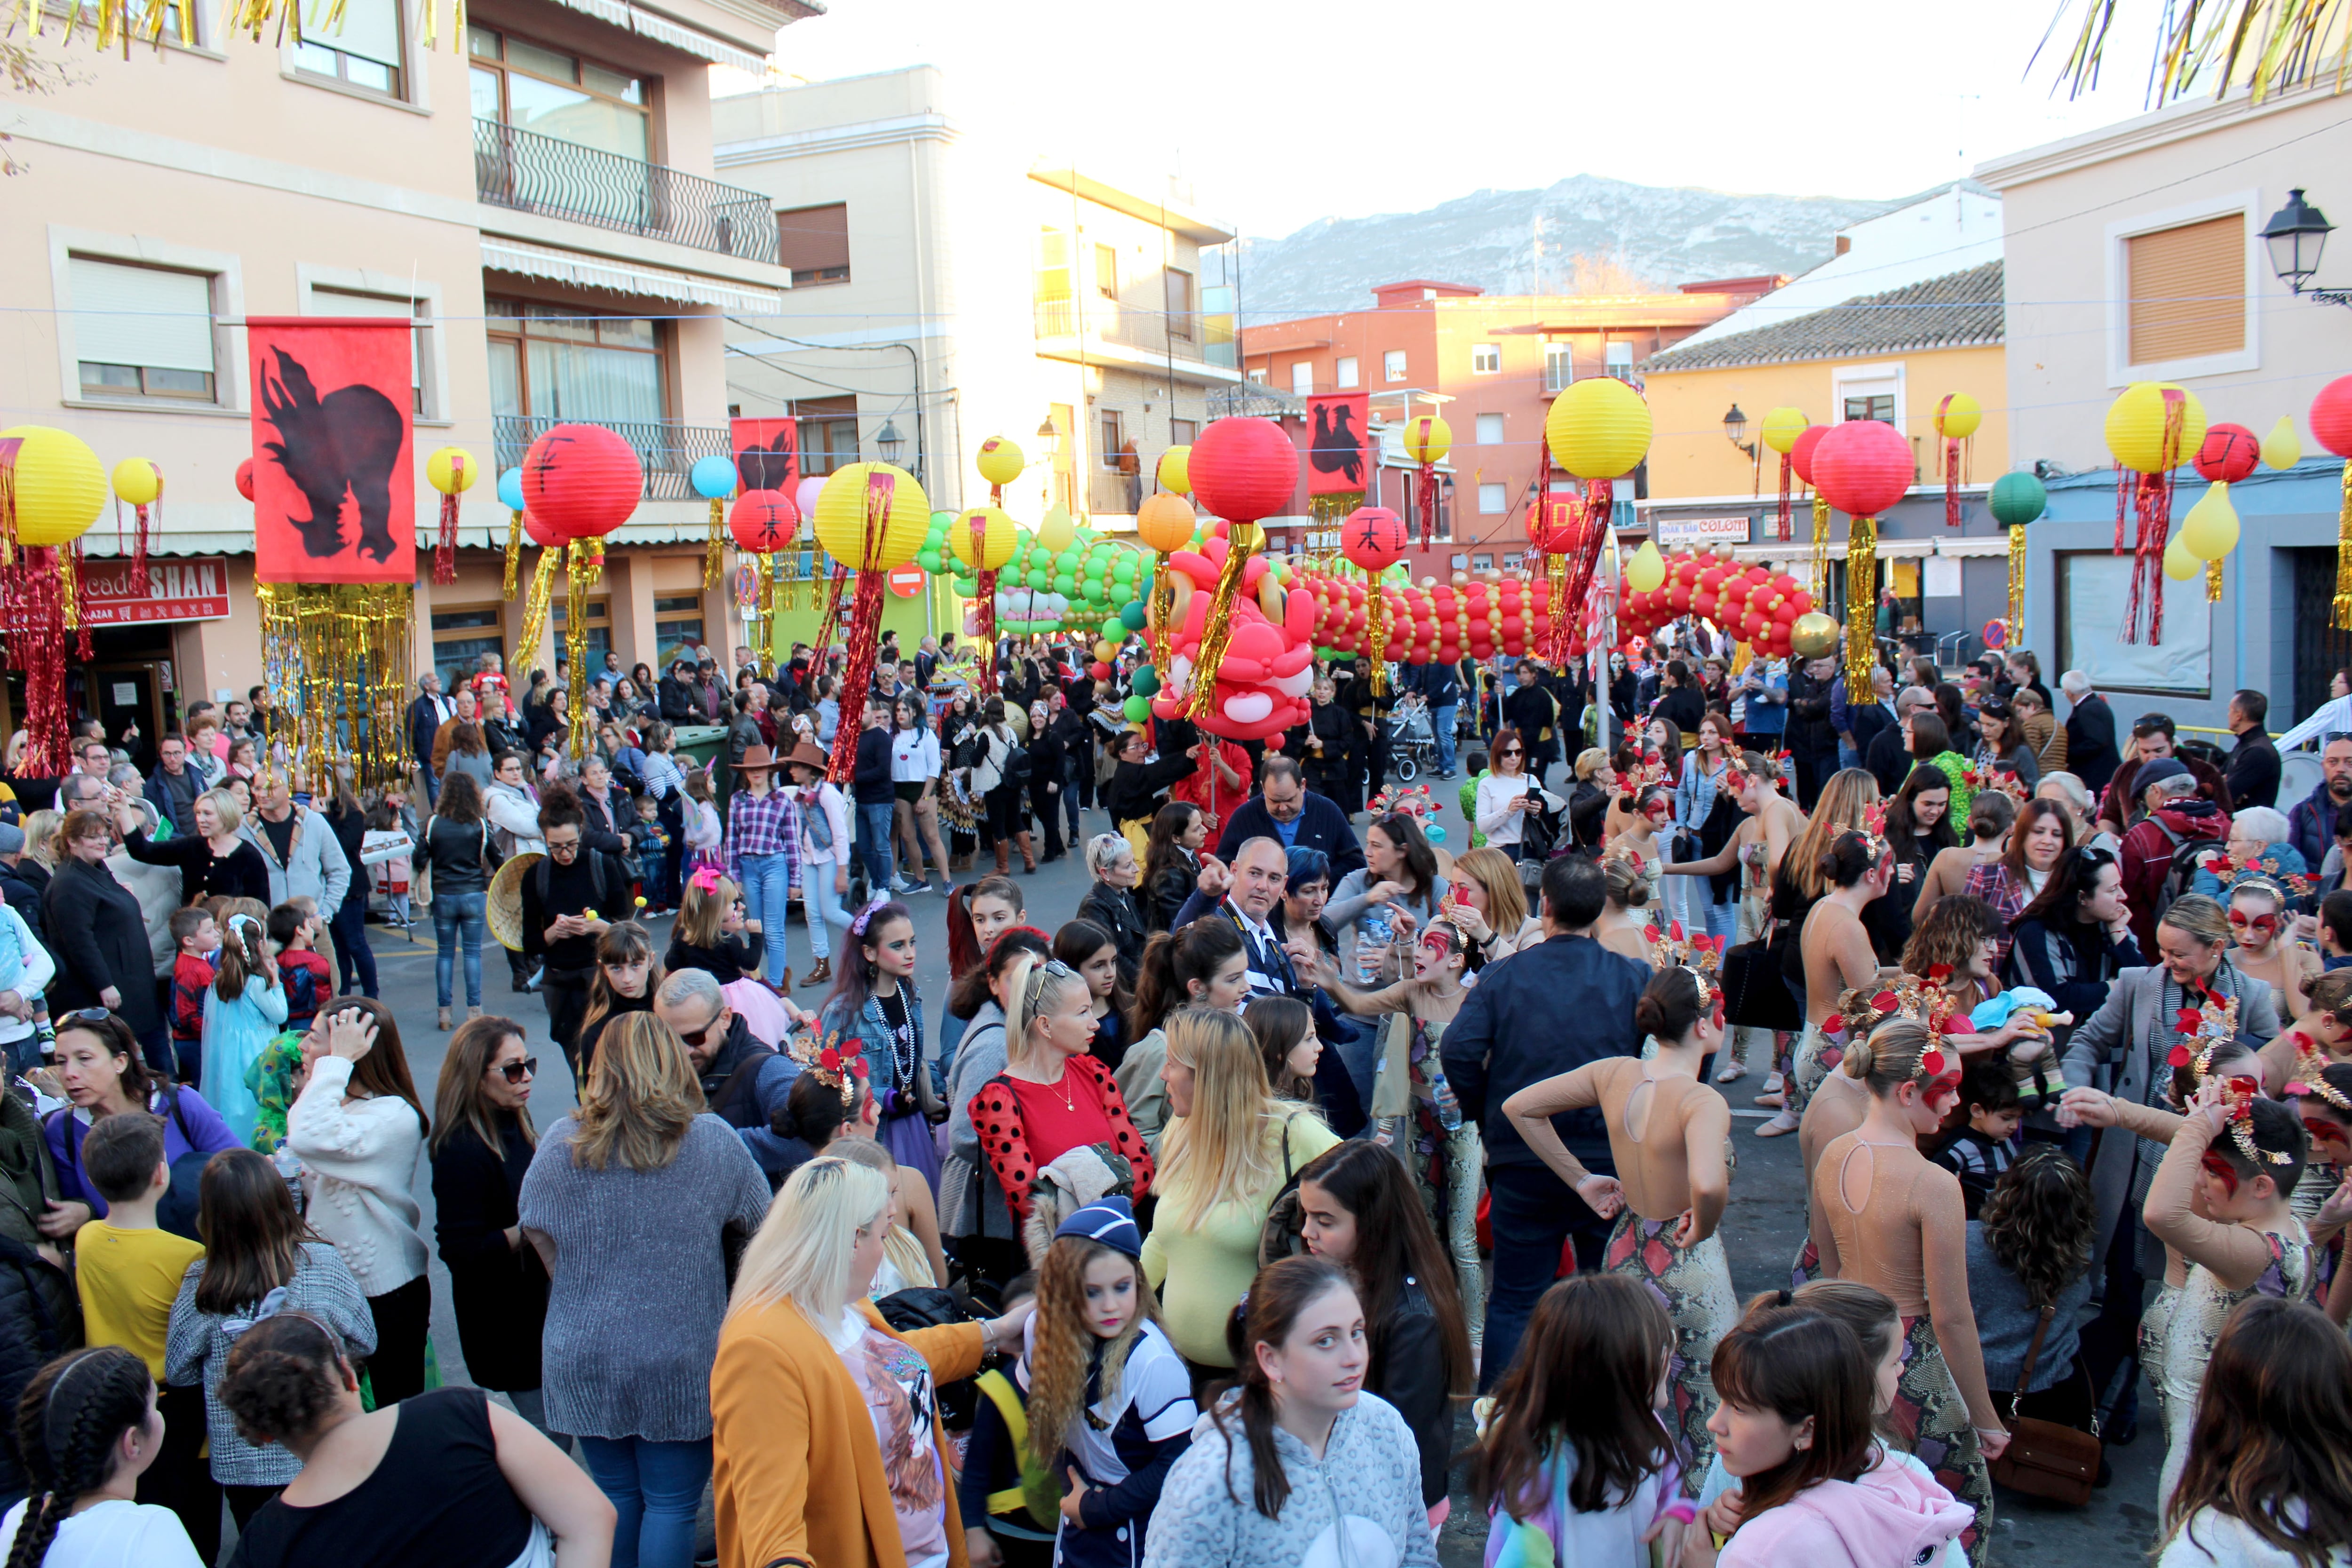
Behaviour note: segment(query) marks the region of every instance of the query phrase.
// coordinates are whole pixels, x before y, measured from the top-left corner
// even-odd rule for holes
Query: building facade
[[[135,720],[150,745],[190,700],[243,693],[262,676],[254,605],[251,510],[234,488],[237,465],[250,455],[247,316],[389,316],[414,321],[418,541],[430,545],[440,497],[426,487],[422,455],[454,443],[494,471],[513,465],[546,425],[572,418],[614,426],[637,450],[647,472],[639,511],[614,538],[590,629],[592,647],[648,663],[688,641],[728,647],[732,595],[704,589],[700,546],[709,516],[684,478],[695,458],[728,449],[724,318],[782,312],[792,281],[768,199],[713,178],[709,68],[761,69],[781,26],[817,12],[799,0],[661,0],[657,6],[590,0],[476,0],[462,29],[436,7],[345,0],[341,30],[280,46],[221,34],[218,8],[190,6],[188,45],[169,5],[163,40],[116,58],[71,48],[77,80],[12,106],[15,222],[0,232],[0,268],[19,314],[16,350],[0,368],[15,422],[57,425],[86,439],[105,463],[146,457],[167,479],[152,548],[166,569],[149,600],[117,605],[75,681],[77,704],[115,724]],[[464,496],[458,582],[436,586],[421,554],[414,662],[452,672],[493,650],[519,668],[551,663],[552,646],[519,647],[522,606],[500,593],[507,512],[485,481]],[[85,540],[99,595],[121,549],[110,518]],[[421,36],[420,15],[441,25],[437,41]]]

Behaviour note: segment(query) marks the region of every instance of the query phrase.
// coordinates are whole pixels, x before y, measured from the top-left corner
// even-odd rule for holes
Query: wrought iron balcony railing
[[[666,422],[613,421],[579,414],[570,418],[604,426],[620,435],[637,454],[644,469],[644,500],[671,500],[693,499],[687,474],[698,458],[731,454],[730,430],[724,426],[699,426]],[[497,416],[494,419],[497,472],[521,463],[533,439],[562,419],[542,416]]]
[[[563,217],[613,230],[640,234],[700,249],[773,264],[779,260],[779,237],[772,202],[767,195],[478,117],[474,122],[478,196],[490,205]]]
[[[1178,316],[1132,308],[1106,299],[1089,298],[1082,302],[1069,299],[1038,299],[1034,307],[1034,335],[1041,340],[1080,336],[1188,362],[1202,362],[1203,351],[1198,336],[1202,318],[1195,313]],[[1172,321],[1176,332],[1168,331]]]

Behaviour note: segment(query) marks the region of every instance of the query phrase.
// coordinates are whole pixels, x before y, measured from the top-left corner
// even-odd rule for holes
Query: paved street
[[[2052,1508],[2002,1494],[1995,1562],[2021,1568],[2119,1568],[2142,1563],[2158,1521],[2154,1500],[2163,1439],[2149,1404],[2137,1440],[2128,1448],[2111,1450],[2116,1479],[2083,1511]],[[1795,1138],[1764,1141],[1752,1136],[1757,1116],[1737,1120],[1738,1164],[1722,1230],[1739,1298],[1782,1285],[1801,1239],[1800,1184]],[[433,942],[428,924],[420,924],[413,942],[397,931],[370,927],[380,966],[383,996],[396,1014],[420,1092],[430,1100],[447,1037],[434,1030]],[[514,1016],[530,1029],[542,1069],[531,1103],[540,1126],[549,1126],[574,1103],[561,1052],[544,1037],[545,1011],[536,998],[509,993],[500,954],[486,953],[485,1008]],[[1072,915],[1087,884],[1082,861],[1075,855],[1029,876],[1013,875],[1027,894],[1029,921],[1050,931]],[[929,1019],[936,1026],[946,981],[945,900],[919,893],[906,900],[915,915],[920,951],[919,975]],[[1486,1535],[1483,1518],[1465,1491],[1457,1490],[1440,1547],[1446,1568],[1476,1568]],[[464,1375],[445,1268],[434,1261],[435,1343],[445,1380],[460,1381]],[[1432,784],[1454,849],[1467,844],[1467,832],[1453,805],[1454,786]],[[796,921],[790,938],[795,971],[807,970],[805,931]],[[421,1172],[418,1184],[428,1237],[433,1222],[428,1176]],[[655,922],[656,950],[667,943],[667,921]],[[821,993],[803,990],[796,997],[812,1007]],[[1465,1447],[1471,1440],[1466,1411],[1460,1427]],[[1754,1077],[1733,1088],[1754,1092]],[[1101,814],[1089,812],[1090,830]]]

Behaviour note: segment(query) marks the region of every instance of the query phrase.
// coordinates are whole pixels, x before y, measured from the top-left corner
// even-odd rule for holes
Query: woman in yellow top
[[[1141,1253],[1147,1281],[1160,1293],[1164,1326],[1200,1384],[1232,1369],[1226,1322],[1257,1271],[1259,1245],[1269,1208],[1293,1173],[1340,1141],[1311,1109],[1272,1095],[1254,1037],[1237,1015],[1192,1006],[1172,1014],[1166,1026],[1167,1055],[1162,1072],[1171,1115],[1160,1145],[1157,1217]]]

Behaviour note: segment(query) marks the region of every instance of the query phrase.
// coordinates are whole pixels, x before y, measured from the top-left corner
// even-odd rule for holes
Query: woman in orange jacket
[[[824,1568],[919,1568],[928,1563],[966,1568],[965,1541],[935,1396],[939,1384],[973,1374],[989,1351],[1017,1345],[1034,1301],[1025,1300],[1002,1319],[895,1333],[867,1299],[890,1226],[891,1190],[880,1173],[831,1154],[803,1164],[786,1184],[741,1262],[712,1373],[715,1509],[720,1568],[768,1568],[782,1563]]]

